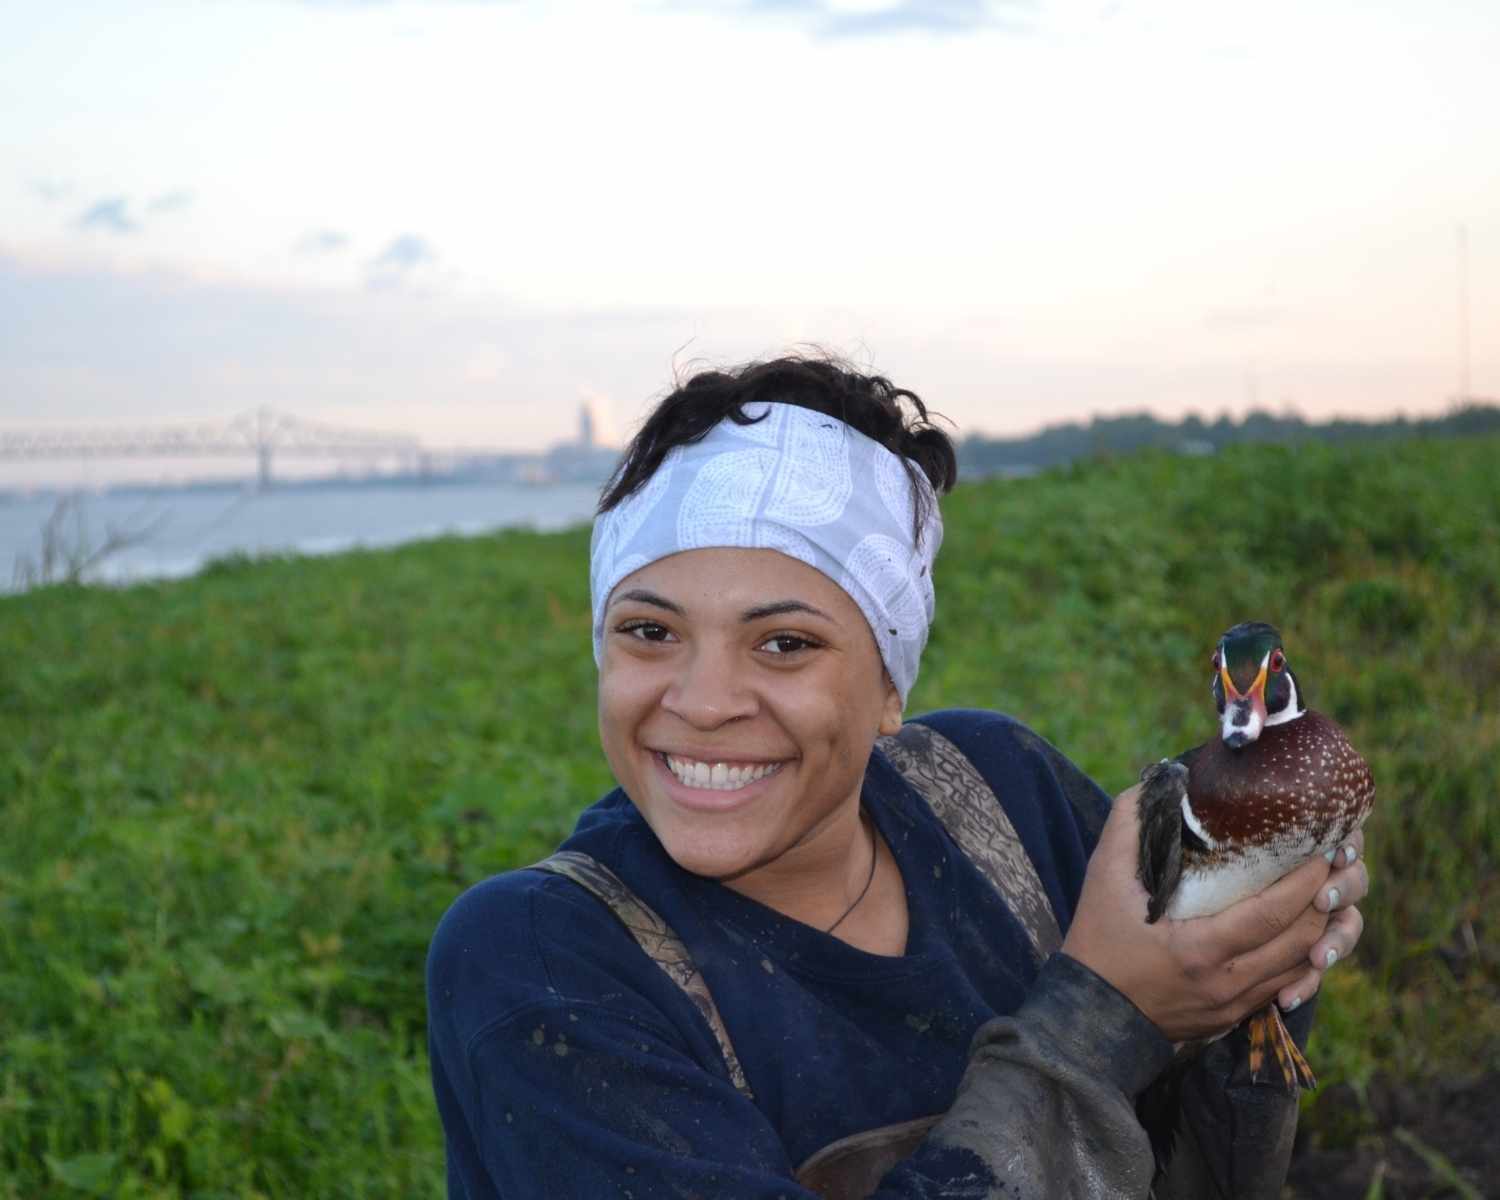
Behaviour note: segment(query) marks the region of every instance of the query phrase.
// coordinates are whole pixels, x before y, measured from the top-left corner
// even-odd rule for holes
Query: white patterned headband
[[[869,624],[882,660],[904,703],[914,682],[935,608],[931,569],[943,535],[936,497],[919,469],[915,473],[926,494],[926,519],[919,539],[913,539],[914,486],[901,457],[837,419],[797,405],[754,403],[742,409],[752,424],[723,420],[700,441],[675,447],[641,488],[595,521],[590,550],[595,663],[602,659],[605,606],[619,581],[654,561],[694,548],[772,548],[819,570],[853,598]]]

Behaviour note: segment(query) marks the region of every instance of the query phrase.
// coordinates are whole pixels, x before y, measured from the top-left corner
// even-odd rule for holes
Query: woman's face
[[[615,776],[678,865],[696,874],[741,884],[755,872],[786,870],[803,860],[814,863],[836,829],[855,819],[860,788],[875,736],[900,729],[901,701],[886,675],[868,624],[851,598],[824,574],[775,550],[712,548],[678,553],[641,568],[616,586],[605,613],[599,692],[600,739]]]

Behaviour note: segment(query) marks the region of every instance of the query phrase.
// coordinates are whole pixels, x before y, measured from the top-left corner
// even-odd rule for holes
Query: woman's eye
[[[811,647],[815,644],[804,638],[789,634],[779,634],[766,639],[762,644],[762,648],[776,654],[786,655]]]
[[[638,621],[625,623],[619,627],[619,631],[643,641],[654,642],[664,642],[670,635],[670,631],[658,623],[647,621]]]

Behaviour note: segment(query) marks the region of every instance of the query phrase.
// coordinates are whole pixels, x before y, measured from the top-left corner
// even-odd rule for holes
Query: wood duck
[[[1139,801],[1140,837],[1139,876],[1149,895],[1147,922],[1209,915],[1264,889],[1318,852],[1331,857],[1371,811],[1375,791],[1370,769],[1333,720],[1307,708],[1275,627],[1250,621],[1227,630],[1214,650],[1212,692],[1220,720],[1220,735],[1170,760],[1164,760],[1144,770]],[[1269,1049],[1289,1090],[1315,1087],[1315,1077],[1285,1028],[1275,1002],[1248,1018],[1250,1075],[1258,1081]]]

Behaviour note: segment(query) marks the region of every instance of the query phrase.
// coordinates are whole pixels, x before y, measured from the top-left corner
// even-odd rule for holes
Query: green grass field
[[[555,535],[516,533],[311,560],[224,563],[193,580],[114,591],[51,588],[0,603],[0,1197],[436,1197],[442,1194],[442,1146],[426,1078],[422,968],[427,937],[444,908],[466,884],[545,855],[610,781],[595,739],[584,531]],[[1367,846],[1376,886],[1359,955],[1331,972],[1311,1058],[1325,1084],[1364,1085],[1376,1071],[1417,1078],[1500,1066],[1500,438],[1402,442],[1360,449],[1243,447],[1208,460],[1150,456],[1090,464],[1026,480],[965,485],[947,501],[937,624],[911,708],[990,706],[1021,716],[1117,791],[1148,761],[1202,740],[1214,729],[1206,664],[1216,635],[1240,618],[1278,622],[1310,703],[1340,719],[1374,765],[1380,795]]]

